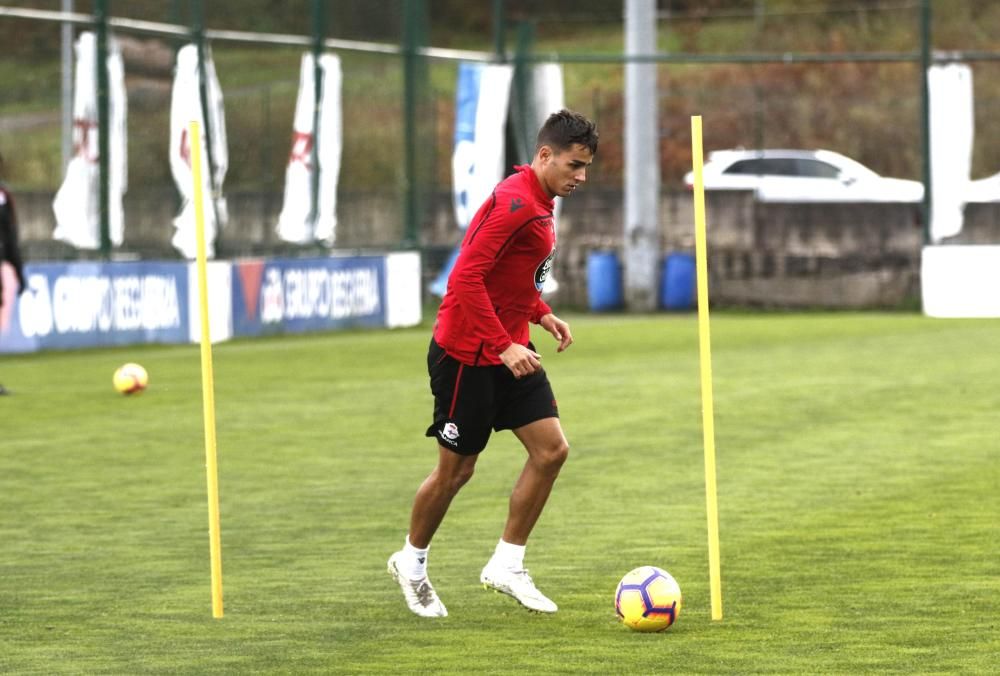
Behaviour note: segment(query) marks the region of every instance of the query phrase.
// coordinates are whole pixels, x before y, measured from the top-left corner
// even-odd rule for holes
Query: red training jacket
[[[438,311],[433,338],[449,355],[466,365],[494,365],[502,363],[498,355],[515,342],[526,345],[530,337],[528,322],[536,323],[552,309],[541,299],[541,291],[552,266],[556,237],[553,219],[553,200],[547,196],[530,166],[516,166],[517,172],[500,182],[473,218],[464,237],[458,258],[449,277],[446,294]]]

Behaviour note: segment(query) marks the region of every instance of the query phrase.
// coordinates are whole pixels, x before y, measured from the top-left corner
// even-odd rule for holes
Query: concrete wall
[[[733,230],[731,241],[711,247],[711,282],[719,302],[764,306],[793,307],[811,306],[848,308],[892,307],[919,296],[919,259],[923,236],[919,206],[907,204],[794,204],[752,203],[750,219],[743,223],[731,222],[721,227]]]
[[[720,305],[849,308],[893,307],[919,298],[920,251],[924,240],[918,204],[785,204],[756,202],[751,192],[709,192],[706,207],[708,223],[710,291],[713,302]],[[558,225],[559,247],[554,273],[561,286],[554,303],[582,307],[587,305],[586,259],[592,250],[623,250],[623,208],[621,191],[588,187],[564,201]],[[273,231],[281,205],[281,195],[249,192],[227,193],[230,221],[218,245],[219,257],[292,253],[302,250],[279,241]],[[395,248],[403,240],[402,206],[395,193],[345,193],[339,196],[338,248]],[[173,191],[132,190],[126,199],[125,255],[170,259],[178,257],[169,244],[178,201]],[[81,253],[50,239],[54,226],[50,193],[17,193],[24,253],[29,260],[62,260],[80,257]],[[422,237],[425,250],[425,280],[433,277],[461,234],[454,225],[450,193],[433,195]],[[692,194],[684,191],[664,191],[660,204],[661,252],[694,252]],[[966,229],[946,243],[1000,243],[1000,203],[966,205]]]
[[[756,202],[750,192],[709,192],[706,205],[711,299],[715,304],[779,307],[824,307],[839,308],[892,307],[919,296],[919,257],[923,238],[918,206],[901,204],[781,204]],[[574,304],[586,304],[586,259],[590,249],[622,250],[621,211],[612,196],[587,193],[573,196],[573,204],[566,205],[560,231],[561,240],[556,272],[559,282],[567,282],[567,300]],[[693,200],[690,193],[672,191],[661,198],[661,248],[663,252],[694,252]]]

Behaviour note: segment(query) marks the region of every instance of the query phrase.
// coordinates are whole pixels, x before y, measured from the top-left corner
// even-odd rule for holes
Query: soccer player
[[[13,197],[4,184],[0,182],[0,265],[6,261],[12,266],[17,279],[17,294],[22,294],[25,288],[23,265],[18,238],[18,225],[15,210]],[[2,274],[0,274],[0,306],[3,306],[3,293]],[[0,180],[3,176],[4,164],[2,155],[0,155]],[[0,395],[5,395],[10,392],[0,385]]]
[[[427,577],[427,559],[430,542],[459,489],[471,478],[479,454],[485,447],[492,430],[510,429],[527,450],[527,460],[510,497],[508,519],[494,554],[483,569],[479,580],[486,586],[509,595],[529,609],[553,614],[558,606],[537,589],[524,566],[525,546],[569,451],[559,420],[556,401],[539,356],[530,340],[529,322],[538,324],[558,341],[557,353],[573,344],[569,324],[558,318],[540,296],[555,254],[554,197],[568,197],[583,183],[599,143],[595,124],[576,112],[565,110],[550,115],[538,133],[534,158],[530,165],[516,167],[516,172],[498,184],[470,222],[438,313],[428,355],[428,368],[434,403],[433,423],[425,435],[437,438],[438,465],[423,482],[415,495],[405,547],[388,558],[388,569],[401,588],[411,612],[424,617],[446,617],[447,611]]]

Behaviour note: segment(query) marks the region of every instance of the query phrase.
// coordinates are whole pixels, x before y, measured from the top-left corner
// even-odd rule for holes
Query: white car
[[[923,184],[917,181],[883,177],[858,162],[833,151],[821,150],[766,149],[762,150],[722,150],[711,152],[703,166],[704,189],[754,190],[761,201],[793,202],[921,202],[923,198]],[[693,186],[693,172],[688,172],[683,179],[689,188]]]

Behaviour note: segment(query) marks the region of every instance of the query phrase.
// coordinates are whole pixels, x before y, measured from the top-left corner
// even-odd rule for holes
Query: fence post
[[[515,110],[513,117],[514,125],[508,125],[514,132],[514,144],[517,149],[516,162],[524,164],[531,163],[534,147],[533,127],[534,121],[532,113],[534,109],[532,62],[527,58],[533,50],[535,38],[534,25],[525,20],[517,23],[517,40],[514,58],[514,74],[513,78]]]
[[[110,231],[110,191],[109,184],[110,172],[109,151],[110,147],[109,138],[110,129],[109,80],[107,65],[108,41],[107,35],[108,25],[108,0],[96,0],[95,5],[97,91],[99,182],[100,236],[100,249],[101,257],[106,260],[110,259],[111,248]]]
[[[502,63],[506,61],[506,26],[504,0],[493,0],[493,21],[494,49],[498,63]]]
[[[921,0],[920,12],[921,40],[920,78],[921,86],[921,134],[922,156],[922,177],[924,188],[922,207],[923,238],[925,244],[931,243],[931,225],[930,221],[932,203],[931,184],[930,131],[929,106],[929,69],[931,65],[931,5],[930,0]]]
[[[311,202],[309,220],[315,230],[319,214],[320,166],[319,161],[319,134],[321,114],[321,105],[323,89],[323,73],[320,63],[325,33],[325,23],[324,0],[313,0],[313,42],[312,46],[314,89],[313,135],[310,161],[312,165],[310,185],[310,196]]]
[[[405,190],[404,220],[405,228],[403,246],[407,248],[417,247],[419,241],[418,235],[420,206],[417,185],[418,170],[417,149],[417,104],[421,56],[417,53],[425,34],[423,27],[424,14],[423,10],[424,0],[405,0],[404,5],[403,43],[404,75],[404,136],[405,170],[404,182]]]
[[[217,209],[218,189],[216,182],[216,163],[213,148],[213,130],[208,105],[207,80],[207,73],[205,65],[204,0],[192,0],[192,34],[197,48],[199,85],[198,89],[200,106],[203,121],[202,127],[208,173],[209,198],[216,225],[215,232],[216,248],[222,238],[221,233],[222,227]]]
[[[73,24],[65,20],[61,27],[61,77],[62,127],[62,168],[64,176],[73,153],[73,118],[74,48],[73,50],[74,35]],[[62,0],[62,12],[67,13],[73,12],[73,0]]]

